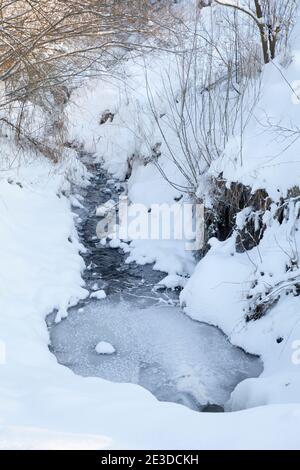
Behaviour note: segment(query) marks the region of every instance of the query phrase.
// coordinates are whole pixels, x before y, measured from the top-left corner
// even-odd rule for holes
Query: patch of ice
[[[176,307],[151,307],[140,309],[128,302],[122,302],[111,295],[109,303],[104,303],[100,308],[94,304],[86,305],[84,318],[74,310],[64,322],[52,328],[51,338],[55,353],[60,363],[69,365],[74,372],[84,376],[98,376],[112,381],[138,384],[149,390],[160,400],[181,403],[198,410],[209,403],[223,405],[230,397],[230,393],[241,380],[258,375],[262,369],[260,361],[256,358],[247,355],[239,349],[232,346],[221,332],[216,328],[191,320]],[[116,353],[108,356],[97,356],[92,352],[99,340],[99,335],[116,348]]]

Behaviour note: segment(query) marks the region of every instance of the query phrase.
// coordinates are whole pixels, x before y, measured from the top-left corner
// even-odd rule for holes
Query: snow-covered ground
[[[235,390],[228,405],[229,410],[244,410],[221,414],[199,414],[179,405],[158,402],[150,393],[137,385],[112,383],[101,379],[80,377],[58,363],[48,348],[49,338],[45,321],[45,316],[55,308],[60,318],[66,316],[68,308],[87,295],[81,276],[83,265],[70,200],[61,192],[69,189],[70,181],[85,184],[87,175],[73,154],[66,163],[56,166],[32,156],[0,174],[0,281],[0,448],[159,448],[236,449],[299,448],[300,405],[299,322],[299,297],[285,294],[265,317],[255,322],[245,323],[245,310],[249,291],[288,280],[286,267],[299,247],[299,220],[295,217],[279,225],[270,212],[264,237],[258,246],[246,254],[235,253],[234,236],[225,242],[211,241],[212,248],[199,263],[183,291],[181,299],[187,314],[198,320],[219,326],[233,343],[262,356],[266,369],[261,377],[244,381]],[[122,87],[119,82],[96,82],[78,91],[69,110],[72,127],[70,137],[84,143],[85,147],[103,157],[107,168],[116,176],[124,177],[132,154],[146,155],[143,138],[148,136],[147,148],[157,142],[157,131],[150,116],[145,85],[145,64],[135,60],[126,64],[128,77]],[[267,108],[274,123],[299,125],[299,109],[288,83],[300,77],[299,51],[295,50],[294,60],[288,69],[282,69],[285,79],[274,65],[268,65],[264,73],[261,98],[254,118],[247,128],[242,169],[233,157],[237,139],[230,140],[226,154],[211,169],[213,175],[222,170],[229,181],[240,181],[255,188],[265,188],[274,201],[299,182],[299,140],[287,147],[284,138],[278,139],[258,126]],[[182,243],[165,241],[148,244],[136,243],[130,254],[133,260],[147,259],[171,275],[192,274],[194,266],[191,254],[186,252]],[[143,159],[134,161],[128,188],[131,201],[144,203],[173,201],[179,193],[168,185],[153,164],[144,165]],[[1,137],[1,169],[14,159],[11,148]],[[166,171],[180,184],[181,178],[167,158],[162,161]],[[99,127],[100,115],[108,109],[116,114],[114,120]],[[153,74],[157,75],[156,84],[161,82],[160,67],[150,58]],[[293,204],[290,209],[291,213],[299,208]],[[164,56],[156,60],[166,64]]]

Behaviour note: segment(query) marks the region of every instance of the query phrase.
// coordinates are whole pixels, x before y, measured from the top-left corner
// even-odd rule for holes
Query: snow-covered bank
[[[278,60],[266,65],[263,71],[260,96],[250,121],[247,126],[243,138],[242,151],[240,136],[234,135],[228,142],[224,154],[221,158],[214,162],[210,170],[211,175],[218,176],[221,172],[228,183],[232,181],[240,182],[251,187],[253,191],[264,188],[271,198],[275,201],[281,197],[285,197],[289,189],[299,185],[300,176],[299,155],[300,144],[299,139],[299,116],[300,98],[299,94],[300,86],[299,78],[300,74],[300,51],[298,43],[300,32],[300,23],[298,22],[294,35],[294,48],[292,52],[292,61],[288,68],[282,66]]]
[[[27,426],[0,426],[0,449],[31,450],[47,449],[52,450],[128,449],[166,449],[233,450],[293,450],[299,448],[299,440],[298,433],[300,417],[300,408],[292,405],[280,406],[270,406],[228,415],[212,414],[202,414],[200,419],[198,413],[188,412],[182,407],[166,404],[155,407],[145,403],[135,404],[123,402],[127,409],[124,417],[124,408],[114,401],[104,404],[100,409],[98,400],[92,401],[89,406],[86,402],[75,400],[77,406],[68,407],[65,402],[63,407],[50,407],[51,411],[54,415],[50,428],[46,428]],[[81,410],[80,416],[82,435],[78,430],[78,406]],[[71,428],[77,432],[60,432],[59,429]],[[99,434],[99,430],[106,430],[106,436]],[[63,414],[65,420],[57,419],[59,414]],[[68,419],[73,412],[77,419]],[[115,408],[113,415],[110,406],[111,402]],[[89,421],[89,426],[85,425],[83,421]],[[137,412],[141,417],[136,417]]]
[[[258,266],[262,285],[271,281],[273,276],[279,278],[282,271],[276,271],[276,261],[282,262],[283,238],[279,238],[280,233],[278,229],[278,246],[267,233],[259,246],[259,251],[255,248],[251,252],[241,254],[235,253],[234,239],[222,243],[216,242],[204,259],[200,262],[181,295],[182,304],[186,313],[196,320],[203,321],[220,327],[228,336],[232,343],[242,347],[249,352],[261,355],[264,362],[264,372],[260,378],[248,379],[240,384],[233,393],[229,405],[234,410],[276,403],[284,403],[299,402],[300,378],[299,360],[295,359],[299,353],[300,324],[299,319],[299,297],[295,297],[291,294],[282,298],[263,318],[255,321],[246,322],[246,316],[248,303],[247,296],[255,271],[254,266]],[[259,255],[263,257],[265,263],[260,263]],[[249,256],[253,263],[249,263]]]
[[[233,410],[269,404],[300,402],[300,340],[299,293],[297,289],[297,281],[299,274],[299,228],[300,137],[299,130],[299,83],[296,79],[300,76],[299,43],[300,25],[298,20],[293,35],[291,61],[289,67],[283,67],[278,60],[266,65],[262,75],[260,97],[242,138],[236,134],[228,142],[223,155],[212,164],[209,173],[213,178],[222,179],[230,192],[231,182],[249,187],[250,194],[262,189],[259,209],[250,204],[237,214],[233,233],[224,243],[212,238],[210,250],[200,262],[181,295],[181,300],[187,314],[194,318],[220,327],[228,336],[233,343],[252,353],[261,355],[265,368],[261,378],[245,380],[235,390],[228,405]],[[252,222],[257,235],[261,229],[262,238],[253,243],[254,248],[243,253],[238,252],[236,240],[243,231],[250,227]],[[256,305],[256,320],[247,321],[252,307]],[[265,304],[270,306],[264,310]]]

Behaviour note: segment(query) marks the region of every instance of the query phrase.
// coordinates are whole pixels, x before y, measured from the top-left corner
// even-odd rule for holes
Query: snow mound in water
[[[90,297],[93,298],[97,299],[98,300],[102,300],[106,298],[106,294],[104,290],[99,290],[97,291],[92,293]]]
[[[95,349],[98,354],[105,354],[107,355],[114,354],[116,350],[115,349],[112,344],[109,343],[104,341],[100,341],[96,346]]]

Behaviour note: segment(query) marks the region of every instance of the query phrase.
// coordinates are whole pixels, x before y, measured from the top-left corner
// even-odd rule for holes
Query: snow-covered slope
[[[231,182],[240,183],[250,188],[253,194],[260,189],[266,191],[261,199],[269,197],[270,206],[254,214],[251,207],[243,210],[236,218],[236,230],[228,240],[220,242],[215,239],[210,241],[211,249],[199,263],[180,298],[187,314],[198,320],[220,326],[233,343],[262,356],[265,366],[264,372],[260,378],[247,380],[240,384],[234,392],[228,406],[233,409],[277,403],[300,402],[300,363],[299,359],[300,317],[299,295],[295,285],[299,275],[299,249],[300,245],[299,230],[300,138],[299,77],[300,73],[299,46],[300,24],[298,20],[293,34],[291,64],[285,68],[277,60],[265,66],[262,74],[260,96],[243,136],[235,135],[229,141],[222,156],[212,164],[209,173],[216,179],[221,173],[229,189]],[[244,253],[237,253],[235,244],[238,231],[243,229],[249,214],[257,221],[260,216],[265,235],[256,247]],[[263,299],[276,299],[269,311],[258,320],[246,322],[246,316],[252,301],[261,295]],[[280,209],[284,209],[282,221],[278,216]]]
[[[299,155],[300,151],[300,84],[299,80],[300,74],[300,50],[296,47],[300,37],[300,29],[299,22],[294,32],[295,38],[295,48],[292,54],[292,64],[287,68],[283,68],[278,61],[266,65],[263,71],[260,96],[252,117],[246,128],[243,138],[242,151],[241,156],[241,141],[240,136],[236,135],[229,140],[223,156],[213,164],[210,171],[213,176],[222,173],[228,182],[237,181],[249,186],[254,190],[264,188],[274,201],[285,196],[290,188],[299,185],[300,175]]]

